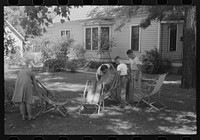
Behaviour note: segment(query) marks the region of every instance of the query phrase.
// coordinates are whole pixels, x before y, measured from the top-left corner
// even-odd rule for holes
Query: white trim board
[[[184,20],[180,20],[178,21],[161,21],[161,23],[184,23]]]
[[[157,48],[160,52],[160,48],[161,36],[161,22],[160,21],[156,22],[158,23],[158,37],[157,44]]]
[[[12,26],[7,20],[5,20],[9,27],[13,30],[15,31],[13,32],[16,32],[19,37],[21,37],[22,40],[26,39]]]

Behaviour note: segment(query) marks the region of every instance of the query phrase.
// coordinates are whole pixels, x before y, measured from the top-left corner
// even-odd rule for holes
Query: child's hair
[[[115,62],[117,59],[122,59],[118,56],[116,56],[115,58]]]
[[[127,55],[133,53],[133,51],[129,49],[129,51],[128,49],[126,53]]]
[[[106,70],[107,69],[109,68],[105,65],[102,65],[100,69],[102,71]]]
[[[116,62],[114,62],[110,63],[115,67],[113,68],[117,68],[117,66]]]

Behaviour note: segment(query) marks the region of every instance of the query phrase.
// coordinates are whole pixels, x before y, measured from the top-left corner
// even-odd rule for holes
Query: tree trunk
[[[196,7],[189,6],[185,8],[185,17],[183,33],[183,63],[182,61],[183,70],[181,82],[181,88],[189,89],[190,88],[195,88],[196,86]]]

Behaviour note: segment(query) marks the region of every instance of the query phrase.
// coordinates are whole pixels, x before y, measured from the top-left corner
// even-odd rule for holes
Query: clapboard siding
[[[138,18],[134,18],[131,22],[125,24],[125,26],[120,30],[122,31],[114,31],[114,30],[119,24],[119,22],[114,25],[112,29],[112,36],[115,38],[117,46],[112,49],[112,58],[116,57],[114,56],[119,56],[125,59],[129,59],[128,58],[126,54],[126,51],[131,48],[131,26],[134,25],[138,25],[144,17],[136,17]],[[158,39],[158,23],[156,22],[152,22],[150,26],[148,28],[144,29],[140,29],[140,50],[139,52],[135,52],[136,56],[140,57],[141,55],[145,53],[145,50],[150,50],[154,48],[154,46],[157,47]]]
[[[54,37],[55,35],[58,39],[58,36],[60,39],[61,35],[61,31],[64,30],[68,30],[69,28],[70,32],[70,37],[74,39],[75,40],[75,44],[83,44],[84,33],[83,30],[83,26],[80,25],[80,22],[76,21],[71,21],[73,22],[66,22],[62,24],[63,23],[55,23],[54,26],[55,26],[54,29]]]
[[[111,36],[115,39],[116,47],[112,47],[111,57],[114,58],[117,56],[119,56],[127,60],[128,58],[126,54],[126,51],[131,48],[131,26],[134,25],[139,25],[139,23],[146,17],[144,16],[135,16],[131,21],[126,23],[121,29],[120,31],[116,31],[115,29],[119,26],[120,22],[120,20],[116,20],[115,23],[111,26],[110,30]],[[54,23],[52,27],[47,30],[49,36],[53,39],[60,38],[61,36],[61,30],[71,29],[71,34],[70,36],[75,40],[75,45],[78,44],[85,46],[84,43],[84,30],[86,26],[81,25],[82,20],[78,20],[80,21],[74,21],[62,23]],[[161,24],[160,37],[160,51],[162,55],[163,58],[166,58],[170,60],[181,59],[182,57],[182,41],[181,43],[180,38],[182,35],[182,30],[183,26],[182,24],[178,24],[178,30],[177,47],[177,51],[173,52],[169,52],[168,50],[169,32],[168,28],[168,24]],[[140,57],[143,54],[145,54],[145,50],[150,50],[155,48],[153,47],[155,47],[159,48],[158,43],[158,34],[159,22],[155,21],[152,21],[150,26],[145,29],[140,28],[140,50],[139,52],[135,52],[136,56]],[[107,53],[100,55],[98,55],[96,51],[86,51],[85,56],[86,58],[93,59],[104,59],[108,58],[108,54]]]
[[[59,23],[54,23],[51,27],[47,28],[47,34],[45,34],[53,40],[55,40],[61,38],[61,31],[64,30],[70,30],[70,38],[74,39],[75,40],[74,45],[77,45],[84,46],[84,31],[83,33],[84,29],[82,25],[81,27],[80,21],[74,21],[70,22],[66,22],[62,23],[58,22]],[[68,55],[74,58],[75,54],[72,49],[71,54]],[[86,55],[87,57],[87,52]]]

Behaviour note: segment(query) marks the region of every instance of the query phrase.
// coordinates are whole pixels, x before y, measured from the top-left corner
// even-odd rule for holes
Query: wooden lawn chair
[[[138,106],[141,102],[145,103],[155,109],[158,110],[158,111],[163,109],[167,107],[167,106],[160,101],[160,89],[167,74],[166,72],[165,74],[163,74],[159,75],[157,79],[151,80],[153,79],[149,80],[146,81],[148,81],[152,82],[151,83],[148,89],[141,89],[140,92],[139,92],[133,95],[140,99],[140,101],[135,105]],[[155,105],[157,103],[161,105],[161,107],[160,108]],[[154,97],[153,96],[157,94],[158,95],[158,99],[157,99]]]
[[[54,93],[48,90],[37,80],[35,81],[37,81],[37,85],[35,86],[37,86],[36,91],[38,95],[42,101],[41,106],[41,110],[34,116],[37,116],[41,114],[41,113],[45,113],[49,112],[53,110],[57,110],[59,112],[64,116],[66,116],[68,113],[67,109],[65,108],[67,107],[65,107],[68,102],[69,101],[59,102],[58,100],[54,95]],[[50,97],[51,94],[52,100]]]
[[[95,108],[95,110],[98,110],[95,113],[99,114],[100,110],[103,109],[104,109],[103,91],[104,87],[104,83],[95,81],[96,82],[88,81],[87,80],[86,84],[83,94],[81,94],[81,105],[79,109],[78,114],[80,114],[83,109],[87,109],[86,110],[90,109]]]

